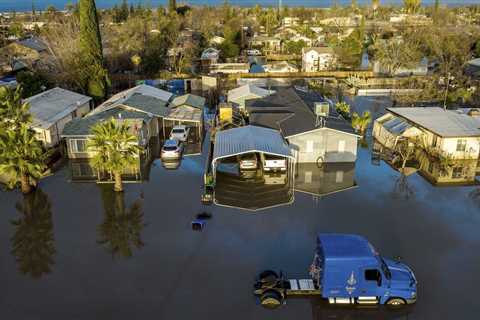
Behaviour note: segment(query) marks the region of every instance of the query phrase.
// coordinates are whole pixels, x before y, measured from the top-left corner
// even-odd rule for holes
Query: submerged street
[[[137,184],[127,184],[123,194],[114,196],[110,185],[69,182],[69,167],[65,166],[53,175],[42,180],[35,196],[25,198],[17,191],[0,191],[0,280],[5,292],[0,297],[1,316],[5,319],[85,319],[89,318],[152,319],[416,319],[469,319],[477,316],[480,308],[477,302],[480,259],[480,186],[434,186],[417,173],[405,177],[382,161],[377,164],[372,161],[370,140],[368,148],[360,148],[354,171],[355,187],[320,197],[296,191],[292,202],[269,209],[254,212],[214,205],[204,206],[200,203],[205,154],[185,157],[177,170],[166,170],[159,159],[154,161],[147,181]],[[330,307],[313,299],[289,299],[286,305],[275,311],[264,310],[258,303],[252,293],[253,278],[264,269],[282,270],[289,277],[306,277],[313,258],[316,235],[321,232],[357,233],[366,237],[384,257],[399,257],[413,269],[418,280],[418,301],[415,306],[396,311],[374,308]],[[202,231],[192,231],[191,222],[201,211],[213,214]],[[375,118],[383,111],[377,103],[367,99],[356,104],[357,110],[371,109]]]

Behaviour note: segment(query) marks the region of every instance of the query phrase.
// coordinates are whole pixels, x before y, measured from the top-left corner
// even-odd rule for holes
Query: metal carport
[[[248,153],[256,152],[288,158],[292,164],[295,162],[295,158],[290,148],[282,136],[279,131],[272,129],[249,125],[249,126],[240,127],[217,132],[215,136],[214,148],[212,160],[212,170],[213,178],[216,179],[216,172],[217,162],[222,159]],[[290,170],[294,170],[294,165],[289,165]],[[290,175],[294,176],[293,172],[289,172]]]

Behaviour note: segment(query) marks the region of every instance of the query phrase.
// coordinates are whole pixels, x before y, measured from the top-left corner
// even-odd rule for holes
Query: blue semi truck
[[[417,298],[417,281],[411,269],[401,262],[381,257],[371,244],[362,236],[347,234],[318,234],[317,243],[309,279],[287,279],[283,275],[270,270],[263,271],[257,278],[254,287],[254,294],[258,296],[262,305],[268,308],[275,308],[281,305],[288,296],[311,296],[316,295],[327,300],[331,304],[384,304],[392,306],[399,306],[415,303]]]

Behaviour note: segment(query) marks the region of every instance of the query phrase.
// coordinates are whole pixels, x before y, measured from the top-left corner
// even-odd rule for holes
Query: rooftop
[[[423,107],[421,108],[387,108],[387,110],[393,114],[401,117],[417,125],[442,137],[480,137],[480,120],[471,116],[453,111],[444,109],[437,107]]]
[[[276,91],[264,89],[251,84],[247,84],[228,91],[228,101],[236,101],[236,100],[247,96],[252,95],[259,97],[265,97],[270,95],[274,93]]]
[[[335,53],[333,49],[325,46],[326,47],[317,47],[303,48],[302,51],[304,53],[306,53],[312,50],[317,52],[319,54],[333,54]]]
[[[286,157],[293,157],[290,149],[283,138],[277,130],[265,128],[250,125],[248,126],[230,129],[217,132],[215,136],[215,140],[213,158],[213,162],[219,159],[234,156],[245,153],[254,152],[261,152]]]
[[[23,40],[17,41],[17,43],[25,47],[29,48],[38,52],[46,51],[48,47],[47,46],[40,38],[34,37],[32,38],[28,38]]]
[[[83,118],[73,120],[67,123],[64,128],[62,132],[62,137],[67,136],[86,136],[90,135],[90,131],[93,126],[100,122],[114,118],[120,121],[129,121],[135,123],[142,122],[150,118],[146,113],[134,111],[127,110],[117,107],[100,113],[92,115],[87,116]]]
[[[170,105],[172,109],[173,108],[185,105],[197,108],[201,110],[203,110],[203,109],[205,105],[206,99],[203,97],[191,94],[186,94],[184,95],[175,97],[171,103]]]
[[[46,129],[50,127],[58,121],[74,111],[80,106],[88,103],[91,99],[90,97],[64,89],[57,87],[28,98],[24,100],[30,104],[30,113],[32,114],[33,120],[32,126],[35,127]]]
[[[281,130],[286,138],[321,128],[317,123],[313,110],[315,103],[325,101],[323,97],[317,93],[296,88],[283,89],[265,98],[246,101],[246,107],[250,115],[250,123],[258,125]],[[329,117],[325,118],[324,127],[340,131],[351,134],[355,134],[353,128],[343,119],[342,119],[331,105],[329,113]]]
[[[169,110],[167,106],[167,102],[158,98],[146,95],[135,93],[122,103],[120,104],[128,107],[133,108],[139,111],[162,117],[167,115]]]
[[[169,101],[172,96],[172,93],[154,87],[149,85],[142,84],[133,88],[123,91],[114,95],[93,111],[93,113],[99,113],[109,109],[114,108],[120,104],[124,103],[128,99],[135,94],[140,95],[151,97],[158,99],[165,103]]]

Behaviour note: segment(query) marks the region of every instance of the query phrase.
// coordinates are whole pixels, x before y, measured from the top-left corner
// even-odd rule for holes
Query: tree
[[[350,119],[350,106],[348,103],[344,102],[337,102],[335,105],[336,110],[346,119]]]
[[[369,111],[365,111],[361,116],[358,113],[354,112],[352,116],[352,127],[363,136],[364,136],[369,125],[370,124],[372,119],[371,114]]]
[[[22,97],[27,98],[40,93],[46,89],[48,85],[48,82],[43,75],[30,71],[21,71],[16,75],[16,79],[23,89],[22,92]]]
[[[123,1],[120,7],[119,11],[120,17],[119,15],[120,21],[125,21],[128,19],[129,15],[129,8],[127,0],[123,0]]]
[[[11,222],[15,229],[14,235],[11,239],[12,247],[11,253],[15,256],[20,272],[24,274],[29,274],[34,278],[39,278],[46,274],[50,273],[54,262],[53,258],[56,253],[52,218],[51,203],[47,195],[41,189],[37,189],[32,193],[23,196],[23,199],[16,204],[16,208],[21,215],[18,219]]]
[[[46,168],[45,162],[49,154],[44,151],[42,144],[36,139],[35,132],[30,129],[31,117],[28,112],[29,108],[28,103],[23,103],[21,99],[21,86],[15,92],[4,87],[0,89],[0,114],[2,121],[0,125],[0,172],[9,177],[9,186],[14,187],[19,181],[21,186],[21,191],[25,194],[30,193],[37,184],[37,180],[41,178]]]
[[[122,178],[122,173],[128,166],[135,165],[139,160],[139,156],[142,150],[137,144],[138,140],[137,136],[131,133],[130,127],[124,122],[117,125],[116,120],[112,118],[111,120],[97,124],[92,128],[91,133],[93,136],[87,146],[96,153],[90,161],[92,166],[100,172],[108,172],[112,174],[114,178],[114,190],[118,192],[123,191]]]
[[[169,12],[171,13],[176,11],[176,0],[169,0]]]
[[[125,206],[125,198],[123,193],[114,192],[110,189],[103,187],[101,189],[104,211],[104,222],[98,227],[98,231],[100,238],[97,243],[107,246],[109,251],[114,255],[118,254],[123,257],[132,257],[134,248],[142,248],[144,244],[141,238],[141,233],[145,225],[143,221],[143,195],[133,203],[129,210]]]
[[[411,68],[416,66],[421,61],[422,56],[417,43],[407,38],[401,40],[397,39],[393,39],[382,41],[378,41],[375,46],[375,60],[379,62],[383,68],[385,68],[388,74],[392,76],[399,70],[403,68]]]
[[[404,6],[407,13],[416,13],[419,8],[420,8],[421,4],[421,0],[404,0]]]
[[[82,56],[82,60],[83,67],[89,72],[85,74],[84,85],[88,94],[97,99],[103,99],[106,95],[107,88],[109,84],[108,75],[103,66],[103,51],[96,8],[94,0],[80,0],[80,40],[79,44]]]

